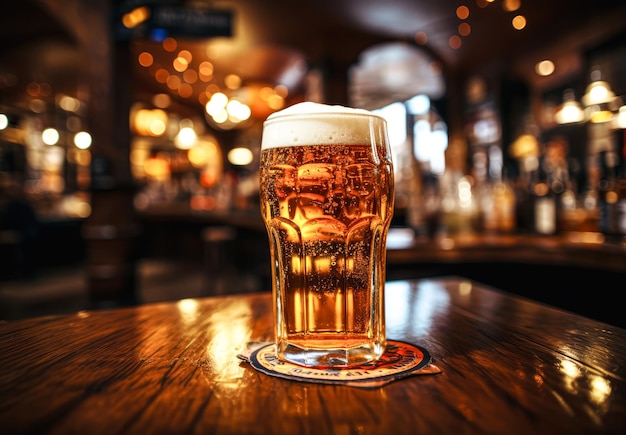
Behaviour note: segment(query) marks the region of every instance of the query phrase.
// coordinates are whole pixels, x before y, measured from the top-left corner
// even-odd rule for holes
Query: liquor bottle
[[[572,179],[570,176],[570,163],[568,158],[569,146],[567,139],[562,136],[556,136],[549,140],[546,146],[541,167],[543,176],[547,185],[546,199],[542,200],[549,208],[548,210],[550,223],[554,228],[543,228],[550,234],[561,232],[569,228],[567,220],[576,208],[576,196],[573,189]],[[542,187],[545,192],[546,188]]]
[[[554,235],[557,231],[557,199],[549,184],[544,179],[535,184],[533,188],[534,200],[534,229],[536,233],[544,235]]]
[[[488,233],[510,233],[516,230],[516,197],[514,189],[510,182],[498,172],[493,178],[484,188],[480,199],[484,231]]]
[[[617,154],[611,150],[607,151],[601,151],[599,154],[599,175],[598,190],[599,212],[599,228],[602,233],[609,236],[613,235],[617,233],[617,215],[618,201]]]
[[[532,220],[532,229],[534,233],[545,235],[551,235],[556,233],[557,209],[557,202],[554,193],[551,188],[550,171],[545,152],[539,157],[537,168],[530,188],[530,192]]]
[[[537,126],[533,123],[530,116],[524,121],[524,126],[521,133],[510,146],[510,154],[518,160],[519,168],[519,174],[516,180],[514,188],[516,213],[515,214],[515,219],[518,230],[525,232],[535,232],[535,222],[534,213],[535,199],[534,188],[538,180],[540,165],[540,146],[537,138],[539,133]]]

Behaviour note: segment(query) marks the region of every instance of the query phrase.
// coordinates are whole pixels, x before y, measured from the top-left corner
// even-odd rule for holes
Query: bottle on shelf
[[[533,209],[534,215],[534,232],[543,235],[554,235],[557,231],[557,199],[555,193],[551,188],[549,183],[542,179],[533,186],[533,199],[534,205]]]
[[[617,155],[611,150],[607,151],[601,151],[599,155],[599,180],[598,184],[599,216],[599,228],[602,233],[609,235],[616,233],[617,217],[616,217],[618,197],[617,160]]]
[[[576,227],[571,222],[577,220],[578,203],[574,187],[573,177],[570,176],[569,147],[568,141],[564,136],[558,135],[550,139],[546,144],[541,164],[540,177],[546,185],[541,184],[535,185],[539,197],[537,206],[541,209],[540,216],[536,216],[536,225],[541,226],[536,231],[542,234],[553,234],[571,230]],[[539,223],[537,219],[544,221]]]
[[[534,187],[538,182],[540,163],[541,147],[538,139],[539,133],[539,129],[528,115],[523,123],[520,133],[512,143],[509,148],[510,155],[518,161],[518,167],[519,174],[516,179],[514,188],[515,198],[515,220],[518,231],[529,233],[535,232],[535,198]]]
[[[483,230],[487,233],[497,233],[502,234],[511,233],[516,230],[516,197],[514,189],[512,185],[503,175],[501,170],[493,172],[491,179],[486,182],[479,198],[481,206],[482,222]]]

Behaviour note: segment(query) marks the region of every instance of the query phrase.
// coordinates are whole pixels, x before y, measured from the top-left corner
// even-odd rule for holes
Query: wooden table
[[[388,338],[411,342],[428,350],[442,373],[405,378],[376,389],[294,382],[261,374],[236,357],[250,341],[270,341],[273,333],[270,293],[183,300],[176,302],[1,322],[0,332],[0,433],[101,434],[398,434],[411,433],[448,434],[559,434],[626,433],[626,330],[565,312],[461,279],[451,278],[388,282],[386,292]]]

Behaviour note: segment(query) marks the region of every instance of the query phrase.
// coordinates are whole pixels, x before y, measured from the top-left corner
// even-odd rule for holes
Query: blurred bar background
[[[613,323],[625,322],[610,307],[626,283],[626,3],[615,0],[581,1],[479,0],[460,3],[446,0],[377,2],[373,0],[301,1],[114,0],[91,2],[76,0],[23,0],[3,3],[0,20],[0,318],[14,318],[234,292],[270,291],[271,281],[265,231],[258,210],[258,162],[262,121],[273,112],[303,100],[346,105],[377,111],[389,120],[396,179],[396,208],[390,244],[388,279],[457,274]],[[589,294],[580,283],[597,283],[597,293]]]

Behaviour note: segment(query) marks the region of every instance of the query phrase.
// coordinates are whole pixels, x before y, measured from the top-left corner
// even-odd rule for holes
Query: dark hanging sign
[[[155,5],[152,9],[149,24],[151,29],[163,31],[172,36],[193,37],[203,38],[208,37],[228,37],[232,36],[232,31],[233,13],[229,10],[202,10],[186,7],[171,5]]]

